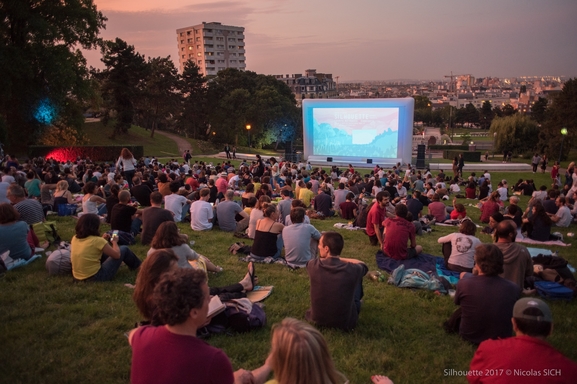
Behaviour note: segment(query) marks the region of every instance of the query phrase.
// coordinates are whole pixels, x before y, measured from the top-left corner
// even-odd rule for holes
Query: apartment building
[[[215,75],[221,70],[228,68],[235,68],[239,70],[246,70],[245,43],[244,28],[240,27],[223,25],[219,22],[203,22],[201,24],[176,30],[177,34],[177,41],[179,57],[179,68],[182,73],[185,63],[190,60],[197,64],[200,70],[203,75]]]
[[[304,76],[301,74],[274,75],[276,79],[283,82],[290,87],[299,105],[304,98],[337,98],[336,82],[333,79],[332,74],[317,73],[315,69],[307,69]]]

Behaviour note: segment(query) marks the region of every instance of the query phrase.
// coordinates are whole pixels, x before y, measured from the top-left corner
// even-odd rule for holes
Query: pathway
[[[156,129],[155,134],[159,134],[174,140],[178,147],[178,152],[180,156],[187,150],[192,150],[191,144],[185,139],[175,134],[170,133],[158,130],[157,131]]]

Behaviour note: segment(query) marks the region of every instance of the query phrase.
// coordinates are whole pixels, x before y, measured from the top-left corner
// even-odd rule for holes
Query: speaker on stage
[[[367,159],[366,163],[367,161],[367,164],[372,164],[373,160],[372,162],[372,159]]]
[[[332,162],[333,161],[333,157],[327,157],[327,162]]]
[[[416,168],[419,169],[423,169],[426,167],[425,164],[425,154],[426,146],[423,144],[419,144],[417,150],[417,157]]]

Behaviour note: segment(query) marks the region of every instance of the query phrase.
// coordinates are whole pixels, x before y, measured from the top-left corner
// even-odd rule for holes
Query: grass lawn
[[[123,266],[112,283],[72,284],[72,277],[49,277],[41,259],[30,265],[7,273],[0,281],[0,360],[0,382],[11,383],[41,382],[46,383],[127,383],[129,379],[131,352],[124,335],[140,318],[131,298],[132,290],[124,287],[124,283],[134,283],[137,275]],[[395,383],[413,383],[466,382],[462,376],[445,376],[444,370],[466,371],[476,348],[456,336],[445,334],[441,326],[456,307],[449,296],[438,296],[428,291],[403,289],[364,279],[365,296],[358,327],[351,333],[322,329],[338,369],[342,371],[352,383],[369,383],[372,374],[387,374]],[[309,305],[309,281],[305,270],[291,271],[279,265],[258,265],[256,269],[261,285],[274,285],[274,292],[265,302],[268,323],[264,329],[247,334],[213,336],[208,342],[226,352],[235,368],[255,369],[264,362],[270,346],[270,327],[288,316],[303,320],[305,311]],[[228,247],[238,239],[216,229],[205,233],[192,232],[187,224],[179,224],[180,229],[196,241],[194,249],[225,269],[223,273],[209,276],[210,286],[220,286],[238,281],[246,273],[246,265],[228,252]],[[573,360],[577,360],[577,323],[577,308],[574,302],[549,302],[555,322],[554,333],[548,340],[558,349]],[[362,232],[338,230],[346,238],[343,256],[357,258],[366,262],[371,270],[376,270],[375,253],[378,249],[369,245],[367,237]],[[436,226],[432,234],[418,237],[417,241],[428,254],[442,255],[437,238],[452,232],[454,228]],[[492,180],[508,179],[511,184],[519,177],[534,178],[538,187],[549,182],[547,174],[492,173]],[[72,237],[75,222],[73,218],[56,218],[60,234],[66,241]],[[577,246],[552,248],[577,266]],[[313,224],[320,230],[333,230],[333,224],[340,221],[336,218],[323,221],[313,220]],[[131,247],[139,257],[144,258],[148,248],[141,245]],[[467,206],[469,216],[478,222],[480,210]],[[491,237],[477,233],[482,242],[491,242]],[[573,225],[560,233],[577,232]],[[522,197],[522,206],[526,205],[528,198]],[[475,203],[462,199],[463,204]]]
[[[150,136],[150,131],[140,127],[133,125],[126,135],[120,135],[113,139],[109,137],[112,133],[112,125],[105,126],[99,121],[95,122],[87,122],[84,126],[84,131],[90,141],[88,145],[123,145],[127,144],[134,145],[142,145],[144,148],[144,155],[155,156],[170,156],[181,157],[176,144],[173,140],[159,134],[155,134],[153,139]]]

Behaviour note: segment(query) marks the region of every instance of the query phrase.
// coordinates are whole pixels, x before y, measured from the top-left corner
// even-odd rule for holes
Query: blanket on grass
[[[27,265],[43,256],[37,254],[33,255],[30,259],[26,260],[19,258],[21,259],[14,259],[16,260],[11,259],[5,260],[5,263],[8,271],[12,270],[13,269]]]
[[[534,240],[527,237],[525,237],[521,234],[518,233],[515,241],[518,243],[532,244],[547,245],[559,246],[566,247],[571,246],[571,244],[566,244],[559,240],[539,241]]]
[[[450,284],[456,284],[459,279],[459,273],[448,270],[444,266],[444,258],[422,253],[414,258],[406,260],[396,260],[389,257],[385,256],[380,249],[376,254],[376,260],[378,267],[390,273],[400,265],[404,265],[406,269],[419,269],[430,274],[432,274],[438,277],[443,277],[448,280]]]

